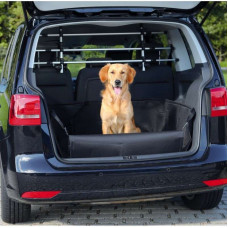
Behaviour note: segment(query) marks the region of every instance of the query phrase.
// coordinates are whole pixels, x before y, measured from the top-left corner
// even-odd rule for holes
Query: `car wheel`
[[[223,193],[223,189],[219,190],[217,190],[209,192],[197,194],[185,196],[182,197],[182,199],[185,205],[191,209],[196,210],[202,210],[211,209],[215,207],[220,203]]]
[[[9,198],[7,194],[6,189],[5,182],[1,171],[1,217],[4,222],[14,224],[14,223],[25,222],[29,220],[31,212],[31,205],[17,202]]]

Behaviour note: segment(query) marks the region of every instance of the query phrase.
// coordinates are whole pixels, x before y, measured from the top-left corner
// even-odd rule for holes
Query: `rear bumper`
[[[227,178],[226,146],[217,146],[211,147],[201,159],[184,161],[177,163],[176,161],[164,162],[159,165],[153,165],[153,163],[145,163],[143,167],[135,168],[122,168],[95,170],[60,170],[50,166],[43,154],[29,155],[20,155],[16,160],[16,171],[7,169],[5,175],[8,187],[7,192],[10,198],[21,202],[33,204],[48,203],[109,203],[131,201],[140,201],[162,199],[173,197],[181,195],[185,195],[215,190],[223,188],[225,185],[214,187],[209,187],[202,181]],[[58,195],[49,199],[25,199],[21,197],[23,193],[32,191],[61,191]]]
[[[215,187],[209,188],[210,187],[197,188],[189,188],[186,190],[181,190],[181,191],[176,189],[175,191],[169,192],[166,191],[162,193],[157,192],[157,193],[143,195],[140,189],[137,190],[138,194],[139,195],[130,195],[130,191],[126,188],[127,194],[127,196],[122,197],[118,197],[108,198],[108,197],[107,195],[106,197],[104,192],[96,192],[97,197],[95,198],[91,196],[95,196],[96,195],[87,192],[85,197],[83,200],[82,198],[78,199],[78,195],[82,195],[77,192],[62,192],[58,195],[54,197],[51,199],[31,199],[15,198],[16,201],[28,204],[33,204],[31,205],[40,204],[64,204],[68,203],[83,204],[108,204],[127,203],[131,203],[151,201],[162,200],[171,198],[175,197],[201,193],[213,191],[222,189],[226,186],[224,185]],[[102,196],[103,198],[99,197]],[[140,194],[138,193],[141,192]]]
[[[225,185],[214,187],[209,187],[202,185],[199,180],[198,184],[194,184],[187,183],[184,185],[179,185],[159,186],[152,186],[149,188],[138,187],[136,188],[125,188],[97,190],[93,190],[91,189],[82,191],[73,189],[69,190],[65,189],[64,187],[56,186],[56,188],[61,189],[60,193],[54,197],[49,199],[25,199],[19,196],[15,198],[15,200],[26,203],[33,204],[66,203],[94,204],[98,204],[105,203],[103,204],[112,203],[116,203],[148,201],[159,200],[180,196],[193,194],[206,192],[221,189],[225,187]],[[50,185],[45,185],[46,189],[52,189]],[[29,191],[32,189],[28,189]]]

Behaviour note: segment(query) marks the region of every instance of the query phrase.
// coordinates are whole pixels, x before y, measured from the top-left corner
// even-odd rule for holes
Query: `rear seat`
[[[167,99],[173,100],[174,96],[173,81],[172,69],[168,66],[154,66],[149,68],[144,72],[139,68],[135,67],[137,73],[135,79],[133,83],[130,87],[131,94],[132,96],[132,100],[142,100],[154,98]],[[101,101],[100,92],[103,88],[103,86],[98,76],[100,68],[95,68],[86,68],[81,71],[79,75],[77,86],[76,100],[79,102],[92,101]]]
[[[99,78],[99,72],[101,68],[106,64],[103,63],[88,63],[85,68],[79,71],[76,82],[75,93],[75,100],[78,102],[92,101],[96,101],[101,100],[100,93],[100,92],[103,88],[103,86]],[[107,60],[111,60],[108,58],[89,58],[88,61],[93,61],[100,60],[102,61]]]
[[[37,86],[41,89],[49,105],[68,104],[73,102],[74,101],[73,92],[73,84],[71,74],[69,70],[64,65],[64,72],[62,73],[61,74],[59,70],[52,66],[42,66],[39,68],[35,68],[34,72],[36,76],[36,82]],[[56,60],[56,53],[52,52],[41,52],[40,55],[40,59],[36,54],[36,61],[52,62],[55,58]]]
[[[173,76],[171,67],[167,66],[153,66],[149,68],[146,68],[146,71],[142,71],[141,68],[135,67],[136,72],[136,76],[134,81],[130,88],[132,99],[133,100],[142,100],[154,98],[159,99],[167,99],[174,100]]]
[[[53,67],[42,67],[44,68],[39,68],[34,70],[34,71],[36,75],[36,82],[37,86],[41,89],[49,105],[64,104],[68,104],[73,102],[74,101],[73,92],[73,85],[70,71],[68,69],[64,69],[64,73],[60,73],[59,70],[58,70]]]

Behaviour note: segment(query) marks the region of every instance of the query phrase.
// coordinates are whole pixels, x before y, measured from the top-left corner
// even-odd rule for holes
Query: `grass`
[[[227,71],[225,70],[223,70],[223,75],[225,80],[226,86],[227,84]]]
[[[222,70],[225,81],[226,85],[227,85],[227,70]],[[220,66],[223,67],[227,67],[227,61],[226,60],[221,62],[220,61]]]
[[[227,67],[227,61],[222,61],[221,63],[220,61],[220,66],[223,67]]]
[[[5,132],[7,128],[8,112],[8,105],[6,101],[6,99],[5,99],[3,94],[0,94],[0,102],[1,106],[0,113],[0,121],[1,119],[0,126],[1,124],[4,132]]]

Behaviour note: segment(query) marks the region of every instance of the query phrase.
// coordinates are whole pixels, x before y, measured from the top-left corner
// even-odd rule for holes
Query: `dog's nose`
[[[120,85],[121,81],[119,80],[115,80],[115,85],[118,86]]]

